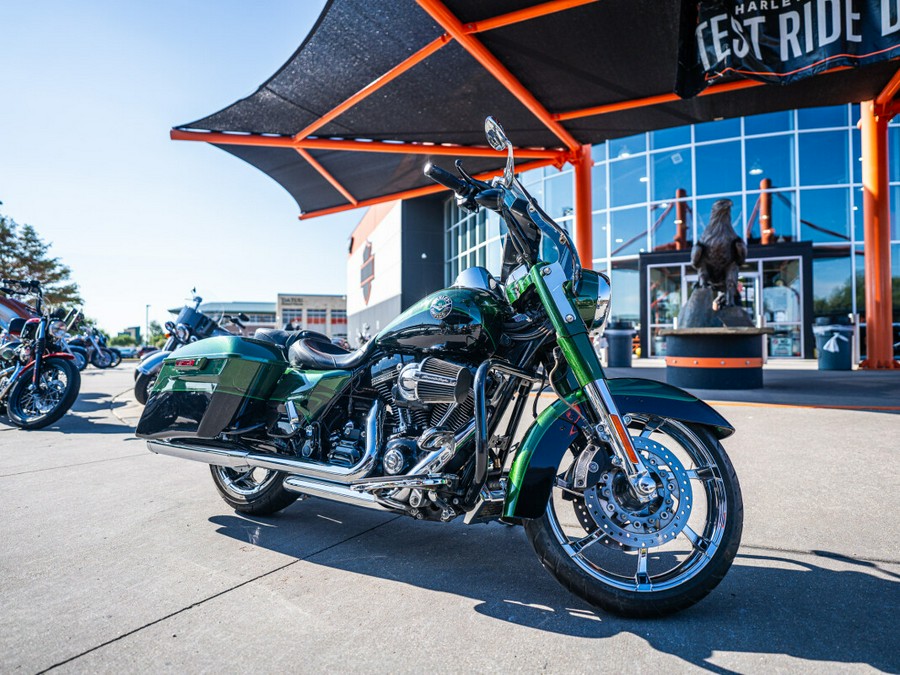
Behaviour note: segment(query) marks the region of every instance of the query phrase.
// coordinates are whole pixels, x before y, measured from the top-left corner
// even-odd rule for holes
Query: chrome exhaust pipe
[[[279,455],[272,453],[260,453],[245,449],[196,444],[180,439],[147,440],[149,451],[159,454],[237,469],[262,468],[270,470],[299,474],[303,477],[341,483],[350,483],[368,476],[375,467],[381,443],[381,415],[384,407],[381,401],[376,399],[366,419],[366,447],[362,458],[354,465],[350,467],[327,465],[298,458]]]
[[[354,491],[343,485],[320,480],[310,479],[295,474],[284,478],[284,488],[290,491],[321,498],[380,511],[392,511],[380,503],[373,494]]]

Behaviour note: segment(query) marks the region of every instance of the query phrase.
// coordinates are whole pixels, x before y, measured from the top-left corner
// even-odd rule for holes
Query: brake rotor
[[[677,457],[661,444],[644,437],[632,437],[635,450],[642,452],[647,469],[657,486],[657,495],[647,503],[642,504],[632,495],[624,472],[619,469],[604,471],[595,484],[584,492],[584,499],[575,499],[575,514],[583,528],[590,533],[601,527],[607,534],[600,542],[613,547],[627,546],[631,548],[656,547],[675,539],[689,520],[693,500],[691,484],[686,471]]]

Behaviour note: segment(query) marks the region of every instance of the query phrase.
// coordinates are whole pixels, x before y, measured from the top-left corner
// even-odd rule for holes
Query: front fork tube
[[[601,365],[588,337],[587,327],[576,310],[565,287],[567,280],[558,262],[543,266],[536,266],[532,271],[532,280],[556,330],[558,344],[578,383],[584,392],[594,436],[611,445],[617,462],[622,468],[636,497],[643,502],[649,501],[656,490],[655,482],[649,474],[641,456],[635,449],[630,435],[608,387]]]
[[[635,449],[626,424],[617,408],[609,390],[606,380],[601,378],[582,386],[588,402],[600,421],[595,427],[596,434],[603,440],[608,440],[616,456],[617,462],[623,469],[628,480],[639,500],[643,502],[649,501],[656,491],[655,481],[650,475],[640,455]]]

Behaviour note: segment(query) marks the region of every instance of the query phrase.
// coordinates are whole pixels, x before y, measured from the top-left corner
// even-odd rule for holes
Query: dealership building
[[[611,319],[632,322],[639,331],[643,356],[665,356],[665,340],[660,331],[673,326],[697,276],[689,261],[691,246],[702,234],[716,200],[731,200],[733,225],[748,243],[749,255],[740,272],[742,301],[757,323],[774,329],[767,346],[771,358],[812,358],[815,345],[812,328],[815,323],[840,321],[865,312],[861,143],[857,122],[860,117],[859,104],[778,112],[659,130],[616,139],[592,147],[592,266],[609,274],[613,285]],[[483,209],[476,214],[461,211],[446,193],[372,206],[353,233],[347,271],[347,307],[350,342],[364,323],[374,332],[421,296],[450,284],[461,270],[480,264],[498,276],[504,226],[498,215]],[[521,180],[554,219],[571,231],[574,223],[574,179],[571,165],[561,171],[550,166],[522,173]],[[890,125],[891,264],[900,271],[900,235],[896,211],[900,206],[900,126]],[[893,296],[900,294],[900,277],[894,272]],[[894,302],[894,323],[900,322],[900,303]]]
[[[297,294],[278,293],[276,302],[251,302],[239,301],[217,302],[206,302],[200,305],[199,310],[205,314],[217,319],[226,315],[237,316],[243,312],[247,317],[242,334],[252,336],[257,328],[278,328],[292,330],[310,330],[325,334],[334,339],[347,338],[347,316],[346,297],[341,295]],[[235,325],[223,322],[223,327],[234,332],[239,331]],[[177,315],[181,308],[172,308],[170,312]]]

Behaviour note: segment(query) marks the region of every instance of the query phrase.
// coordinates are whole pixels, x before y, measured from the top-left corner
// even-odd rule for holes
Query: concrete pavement
[[[521,528],[431,524],[312,499],[297,503],[274,518],[247,518],[231,512],[216,494],[206,466],[150,454],[131,432],[141,408],[130,398],[131,372],[126,363],[112,371],[85,370],[82,393],[73,412],[48,431],[24,432],[0,424],[0,489],[3,495],[0,542],[0,672],[261,672],[380,671],[403,672],[626,672],[711,670],[715,672],[899,672],[897,612],[900,607],[900,530],[893,506],[900,487],[896,463],[900,449],[900,416],[884,412],[759,405],[720,405],[739,432],[724,442],[741,480],[746,511],[743,543],[734,566],[720,586],[698,606],[661,621],[629,621],[594,610],[568,593],[540,566]],[[625,375],[648,375],[636,368]]]

